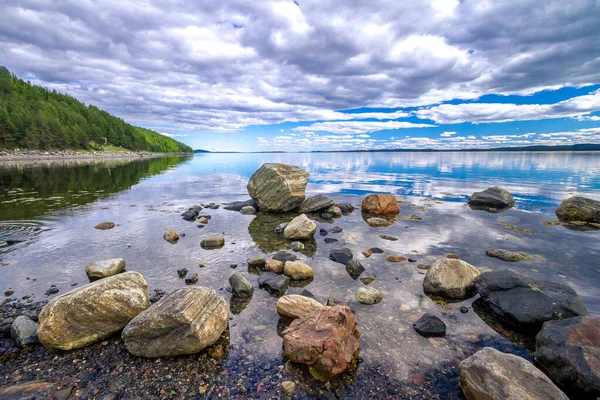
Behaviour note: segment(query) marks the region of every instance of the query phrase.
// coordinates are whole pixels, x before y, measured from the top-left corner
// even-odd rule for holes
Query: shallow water
[[[300,154],[209,154],[186,158],[172,158],[62,166],[45,166],[0,168],[0,260],[7,265],[0,268],[0,291],[15,290],[14,298],[30,295],[36,300],[46,299],[44,292],[53,284],[63,293],[88,281],[83,267],[96,260],[118,257],[126,259],[127,269],[142,272],[151,290],[160,289],[168,291],[185,286],[175,270],[185,268],[201,277],[198,284],[213,288],[229,301],[231,296],[226,290],[234,265],[255,284],[255,293],[249,304],[233,304],[230,325],[230,345],[225,365],[248,355],[274,366],[283,364],[275,299],[259,288],[245,261],[250,257],[290,246],[271,231],[285,217],[245,216],[232,211],[203,209],[213,217],[204,229],[181,219],[179,214],[191,205],[212,202],[220,203],[248,198],[245,186],[250,175],[264,162],[282,162],[302,167],[311,173],[306,195],[322,193],[335,200],[359,205],[365,193],[395,193],[402,202],[401,219],[385,229],[368,227],[358,210],[331,223],[318,221],[319,228],[342,227],[342,233],[327,235],[340,241],[327,245],[317,231],[316,248],[299,257],[314,268],[316,278],[305,287],[323,302],[330,296],[350,300],[359,324],[362,364],[353,372],[345,396],[368,393],[377,398],[394,397],[384,391],[386,386],[400,387],[404,393],[457,398],[458,362],[482,347],[488,345],[531,358],[523,343],[498,326],[489,327],[477,312],[459,313],[460,305],[470,306],[476,298],[453,304],[435,302],[422,293],[423,272],[416,265],[429,264],[448,253],[458,253],[462,259],[478,267],[494,269],[509,268],[533,278],[552,280],[570,285],[582,296],[591,315],[600,315],[600,300],[597,289],[600,285],[600,231],[583,232],[541,224],[555,219],[554,209],[564,199],[576,194],[600,200],[600,153],[342,153]],[[363,284],[347,275],[344,266],[328,260],[329,250],[347,246],[376,279],[371,285],[383,292],[383,302],[370,306],[357,304],[353,292]],[[465,205],[469,194],[498,184],[514,194],[517,207],[498,214],[474,211]],[[440,316],[448,326],[446,338],[426,339],[415,333],[411,324],[426,311]],[[485,250],[494,247],[543,255],[540,261],[508,263],[485,256]],[[199,245],[201,239],[212,234],[225,234],[226,246],[218,250],[203,250]],[[161,237],[169,227],[184,235],[176,245],[166,242]],[[387,254],[399,254],[417,260],[413,262],[391,263],[386,260]],[[366,259],[360,252],[375,245],[386,251]],[[118,224],[114,229],[103,231],[92,228],[99,222],[112,221]],[[16,234],[26,241],[8,246],[4,240]],[[400,238],[396,241],[382,240],[380,233]],[[290,288],[287,293],[299,293],[303,288]],[[247,375],[261,375],[255,370]]]

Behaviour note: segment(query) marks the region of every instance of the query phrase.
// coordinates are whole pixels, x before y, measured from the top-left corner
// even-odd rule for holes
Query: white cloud
[[[391,121],[382,122],[374,121],[337,121],[333,122],[324,122],[314,123],[308,126],[300,126],[292,129],[296,131],[310,131],[325,132],[341,134],[357,134],[370,132],[374,132],[382,130],[388,130],[414,128],[422,128],[433,127],[436,125],[409,123],[411,122]]]
[[[442,137],[452,137],[450,136],[455,135],[458,133],[454,131],[446,131],[439,135]]]

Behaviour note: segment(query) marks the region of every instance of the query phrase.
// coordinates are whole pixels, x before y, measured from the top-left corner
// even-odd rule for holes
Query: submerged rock
[[[330,244],[338,242],[340,240],[333,238],[325,238],[324,241],[326,244]]]
[[[182,268],[177,270],[178,277],[182,279],[187,275],[188,271],[186,268]]]
[[[382,215],[395,215],[400,213],[398,202],[395,196],[390,194],[372,194],[365,197],[362,202],[361,206],[361,210],[365,213],[369,214]]]
[[[184,281],[186,284],[187,285],[194,285],[198,282],[199,278],[197,273],[194,273],[193,275],[186,277]]]
[[[283,350],[284,356],[295,362],[307,364],[312,375],[317,379],[324,381],[330,380],[347,370],[358,355],[359,346],[357,337],[359,336],[356,326],[356,320],[348,307],[341,306],[324,307],[294,320],[283,333]]]
[[[125,271],[126,264],[125,259],[119,258],[97,261],[85,267],[85,271],[90,281],[101,279],[111,276],[116,275]]]
[[[596,228],[600,228],[600,201],[593,200],[588,198],[580,197],[571,197],[560,204],[555,213],[559,221],[565,224],[579,225],[596,224]]]
[[[407,258],[403,256],[397,255],[389,255],[386,257],[387,261],[396,263],[401,262],[407,261]]]
[[[224,237],[220,236],[211,236],[213,237],[208,237],[202,240],[200,244],[202,248],[207,249],[216,249],[220,248],[224,246],[225,241]]]
[[[396,237],[388,235],[382,234],[378,236],[384,240],[393,241],[397,241],[400,240]]]
[[[253,269],[260,270],[264,269],[266,264],[265,259],[262,255],[256,255],[247,260],[248,266]]]
[[[115,227],[115,223],[113,222],[102,222],[95,226],[94,228],[100,230],[106,230],[111,229]]]
[[[379,303],[382,299],[382,295],[380,291],[374,288],[370,287],[360,287],[356,292],[356,297],[358,301],[362,304],[372,305]]]
[[[366,285],[368,285],[375,281],[376,278],[374,274],[370,272],[366,272],[361,275],[359,279],[360,279],[360,281]]]
[[[349,261],[353,259],[353,256],[351,250],[347,248],[342,248],[340,249],[336,249],[331,251],[329,257],[332,261],[346,265]]]
[[[588,398],[592,399],[600,397],[600,318],[586,317],[574,317],[569,319],[549,321],[544,324],[542,329],[536,337],[535,359],[550,375],[556,381],[574,398]]]
[[[348,203],[339,203],[338,206],[344,215],[348,215],[352,213],[353,212],[355,208],[352,204]]]
[[[265,271],[272,272],[280,275],[283,271],[284,267],[284,262],[277,260],[273,259],[269,259],[266,263]]]
[[[297,212],[300,214],[313,213],[327,209],[334,205],[334,201],[321,194],[307,198],[302,202],[298,208]]]
[[[123,330],[122,337],[127,350],[136,356],[150,358],[174,356],[197,353],[216,342],[228,325],[229,310],[224,298],[209,288],[198,287],[180,289],[166,296],[133,319]]]
[[[197,217],[202,209],[202,207],[198,205],[189,208],[188,210],[181,214],[184,220],[189,221],[194,221]]]
[[[280,316],[289,319],[294,319],[299,318],[316,310],[322,309],[324,306],[320,303],[312,298],[300,295],[286,295],[277,300],[277,311]]]
[[[38,334],[38,324],[29,318],[22,315],[17,317],[11,326],[11,336],[16,345],[20,347],[27,345],[35,344],[39,343]]]
[[[260,210],[264,212],[285,212],[290,211],[298,207],[305,199],[305,190],[309,176],[308,172],[297,167],[285,164],[267,163],[261,166],[251,177],[248,183],[247,188],[250,195],[257,203]]]
[[[485,254],[490,257],[499,259],[508,262],[514,262],[531,261],[544,259],[541,256],[528,254],[524,252],[515,252],[503,249],[488,249]]]
[[[462,260],[444,258],[438,260],[428,269],[423,282],[423,286],[424,292],[428,294],[457,299],[461,299],[469,297],[475,294],[476,290],[474,279],[481,274],[478,269]]]
[[[416,332],[425,337],[440,337],[445,336],[446,332],[446,325],[441,319],[434,315],[427,313],[425,313],[422,317],[413,324],[413,328],[414,328]]]
[[[249,206],[254,208],[255,210],[259,208],[257,204],[253,199],[248,199],[250,200],[232,202],[222,208],[226,210],[241,212],[243,208]]]
[[[257,211],[253,206],[244,206],[240,211],[241,214],[246,215],[255,215]]]
[[[349,261],[348,261],[346,265],[346,270],[348,274],[349,274],[351,278],[356,280],[365,270],[365,269],[359,261],[354,259]]]
[[[467,400],[564,400],[568,400],[567,396],[558,389],[549,378],[528,361],[515,355],[503,353],[490,347],[486,347],[460,363],[460,385]]]
[[[468,199],[468,204],[472,209],[492,211],[502,211],[512,207],[515,205],[514,199],[510,193],[499,187],[492,187],[480,192],[476,192]]]
[[[304,214],[301,214],[293,219],[284,229],[284,237],[288,239],[293,239],[304,240],[309,239],[313,237],[317,229],[317,225],[312,221]]]
[[[314,275],[313,269],[309,265],[299,262],[287,261],[284,266],[283,272],[285,276],[289,277],[290,279],[294,280],[313,279]]]
[[[501,319],[508,322],[521,331],[534,334],[538,332],[546,321],[587,315],[587,311],[583,302],[574,290],[566,285],[552,282],[535,280],[508,270],[485,272],[475,278],[474,282],[481,298],[494,314]]]
[[[298,241],[297,241],[290,243],[290,248],[295,251],[299,251],[304,249],[304,247],[305,247],[303,243]]]
[[[290,281],[288,277],[283,275],[278,274],[271,272],[264,272],[259,275],[258,279],[259,287],[265,289],[270,293],[274,295],[282,295],[287,289],[289,285]]]
[[[294,254],[289,252],[284,251],[280,251],[271,257],[275,260],[278,260],[284,263],[288,261],[296,261],[298,257]]]
[[[38,336],[42,344],[49,350],[69,350],[83,347],[105,338],[121,330],[132,319],[148,307],[149,303],[149,297],[147,284],[142,275],[136,272],[126,272],[114,276],[102,279],[78,288],[52,299],[42,310],[39,315],[39,323]]]
[[[286,227],[288,226],[289,222],[285,222],[276,226],[275,231],[275,233],[282,235],[283,235],[284,232]]]
[[[383,218],[377,217],[367,218],[366,222],[369,226],[374,227],[386,227],[392,225],[394,221],[392,220],[388,220]]]

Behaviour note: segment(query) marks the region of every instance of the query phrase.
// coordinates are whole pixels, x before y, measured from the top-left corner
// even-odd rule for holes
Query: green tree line
[[[118,118],[92,105],[88,106],[72,97],[19,79],[4,67],[0,66],[0,149],[39,149],[43,150],[64,149],[98,150],[105,146],[114,146],[136,151],[165,152],[193,152],[191,147],[151,130],[133,126]]]

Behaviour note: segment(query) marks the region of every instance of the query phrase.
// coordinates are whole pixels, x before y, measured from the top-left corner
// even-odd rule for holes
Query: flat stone
[[[284,263],[288,261],[296,261],[298,257],[294,254],[289,252],[283,251],[279,251],[272,257],[273,259],[278,260]]]
[[[503,249],[488,249],[485,254],[490,257],[499,259],[503,261],[510,262],[515,262],[530,261],[541,260],[544,258],[541,256],[528,254],[524,252],[516,252]]]
[[[376,279],[375,275],[373,273],[367,272],[361,275],[359,279],[361,282],[367,285],[368,285],[375,281]]]
[[[266,264],[265,259],[262,255],[257,255],[252,257],[247,260],[248,266],[255,269],[264,269]]]
[[[391,235],[387,235],[381,234],[383,235],[379,235],[379,237],[385,240],[394,241],[400,240],[396,237],[390,236]]]
[[[90,281],[101,279],[111,276],[116,275],[120,273],[125,272],[126,263],[124,259],[119,258],[97,261],[85,267],[86,273]]]
[[[339,240],[334,238],[325,238],[324,241],[326,244],[330,244],[334,243],[339,242]]]
[[[374,247],[369,250],[374,254],[379,254],[384,253],[384,250],[380,248],[376,247]]]
[[[322,309],[324,306],[314,299],[300,295],[286,295],[277,300],[277,311],[280,316],[284,318],[291,319],[299,318],[316,310]]]
[[[351,250],[347,248],[340,248],[342,249],[331,250],[329,258],[333,261],[346,265],[349,261],[353,259],[353,256]]]
[[[220,248],[224,246],[225,241],[224,237],[220,236],[211,236],[213,237],[208,237],[202,240],[201,243],[201,247],[205,249],[216,249]]]
[[[257,211],[253,206],[244,206],[240,211],[241,214],[244,215],[255,215]]]
[[[421,335],[427,337],[440,337],[445,336],[446,332],[446,326],[444,322],[436,316],[426,313],[412,325],[415,331]]]
[[[313,213],[327,209],[334,205],[334,201],[321,194],[307,198],[302,202],[298,208],[297,212],[301,214]]]
[[[266,290],[270,293],[274,295],[282,295],[287,290],[290,281],[288,277],[283,275],[276,274],[272,272],[264,272],[259,275],[258,279],[259,287]]]
[[[369,226],[374,227],[386,227],[392,225],[394,221],[392,221],[382,218],[377,217],[367,218],[366,222]]]
[[[95,226],[94,228],[100,230],[106,230],[111,229],[115,227],[115,223],[113,222],[102,222]]]
[[[515,202],[513,197],[510,193],[503,189],[498,187],[492,187],[480,192],[474,192],[468,201],[468,205],[473,209],[491,211],[502,211],[510,208],[514,206]]]
[[[256,210],[258,209],[258,205],[257,204],[253,199],[248,199],[250,200],[232,202],[222,207],[226,210],[241,212],[242,209],[247,206],[252,207]]]
[[[389,262],[393,262],[395,263],[407,261],[407,258],[403,256],[397,255],[389,255],[388,254],[387,259]]]

